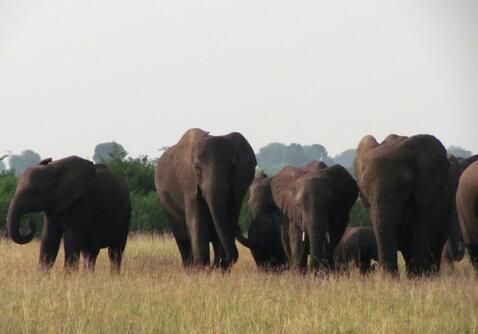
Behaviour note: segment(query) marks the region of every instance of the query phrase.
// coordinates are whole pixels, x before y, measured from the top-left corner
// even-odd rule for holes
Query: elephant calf
[[[378,261],[378,250],[375,235],[373,229],[369,227],[347,227],[340,242],[334,252],[334,262],[337,268],[341,270],[346,270],[351,262],[358,266],[362,274],[365,274],[371,271],[371,260]]]
[[[124,181],[111,173],[105,165],[95,165],[90,161],[74,156],[55,161],[47,158],[35,166],[28,168],[19,179],[15,194],[10,204],[7,221],[8,236],[17,244],[26,244],[34,238],[35,226],[33,222],[29,222],[30,230],[27,235],[22,235],[19,229],[21,218],[24,214],[44,211],[44,222],[41,242],[39,262],[42,269],[50,269],[55,262],[62,236],[64,240],[65,260],[65,269],[78,269],[80,253],[84,256],[86,267],[93,270],[99,250],[107,246],[112,272],[119,272],[123,252],[125,248],[130,222],[131,210],[129,192]]]
[[[248,230],[248,241],[243,238],[238,238],[239,242],[250,249],[252,255],[258,268],[262,270],[270,271],[278,271],[284,269],[287,264],[287,259],[281,243],[281,225],[284,218],[273,200],[271,190],[271,178],[264,173],[260,173],[255,178],[249,190],[249,198],[248,203],[252,216],[252,220]]]

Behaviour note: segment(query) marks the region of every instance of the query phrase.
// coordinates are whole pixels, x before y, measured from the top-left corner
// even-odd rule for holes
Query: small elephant
[[[222,136],[213,136],[200,129],[190,129],[182,137],[179,142],[165,151],[158,161],[155,172],[155,184],[160,202],[164,208],[179,249],[184,266],[206,266],[210,264],[209,245],[212,241],[214,252],[214,265],[227,270],[237,259],[239,254],[234,240],[241,237],[238,220],[243,199],[254,177],[256,162],[255,155],[249,143],[240,133],[235,132]]]
[[[449,163],[444,146],[438,139],[430,135],[419,135],[408,137],[389,135],[380,145],[373,136],[367,135],[359,142],[355,164],[355,172],[363,201],[370,209],[370,214],[378,245],[380,266],[394,275],[398,275],[397,251],[400,249],[405,260],[408,276],[435,274],[439,271],[441,253],[449,233],[453,191],[449,179]]]
[[[478,160],[466,168],[460,178],[456,198],[457,211],[464,242],[469,254],[471,263],[478,274]]]
[[[346,270],[351,262],[352,262],[359,268],[361,273],[364,274],[371,272],[371,261],[373,260],[378,261],[378,250],[375,235],[373,229],[369,227],[347,227],[339,243],[334,252],[334,262],[337,268],[341,270]]]
[[[289,267],[304,272],[307,266],[307,257],[310,253],[310,268],[314,271],[323,268],[333,268],[333,251],[339,242],[347,225],[350,211],[358,196],[358,188],[356,182],[346,169],[338,164],[328,167],[324,162],[313,161],[301,169],[290,166],[285,167],[276,175],[272,177],[271,188],[274,201],[283,214],[287,217],[281,225],[282,244],[289,261]]]
[[[19,229],[21,218],[24,214],[44,211],[44,222],[40,250],[39,263],[41,268],[47,270],[53,266],[58,252],[62,235],[64,240],[65,260],[65,270],[78,270],[80,252],[85,260],[85,267],[93,271],[99,250],[107,246],[112,272],[119,274],[123,252],[125,248],[130,222],[131,210],[129,192],[124,181],[110,172],[106,166],[100,164],[96,165],[89,161],[75,156],[71,156],[60,160],[45,159],[35,166],[28,168],[20,177],[8,211],[7,224],[8,235],[15,243],[24,244],[29,242],[34,238],[35,226],[33,222],[29,222],[30,230],[27,235],[22,235]]]
[[[252,220],[248,230],[248,242],[246,243],[239,239],[237,240],[250,249],[256,264],[259,269],[267,271],[279,271],[286,268],[287,260],[281,241],[281,225],[284,217],[274,202],[271,190],[271,178],[262,172],[257,175],[249,189],[249,197],[248,204],[251,212]]]

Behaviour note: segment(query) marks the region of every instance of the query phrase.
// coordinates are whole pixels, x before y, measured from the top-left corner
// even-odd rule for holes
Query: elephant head
[[[224,249],[226,258],[222,259],[222,265],[227,266],[237,260],[238,252],[234,241],[239,231],[238,222],[242,201],[253,178],[256,161],[254,153],[248,142],[241,134],[234,132],[224,136],[210,136],[205,133],[192,148],[191,154],[192,164],[192,170],[188,171],[189,175],[183,178],[187,184],[184,188],[185,193],[190,193],[203,199],[206,205],[219,239]]]
[[[288,218],[291,224],[295,224],[303,234],[302,241],[308,240],[308,246],[311,259],[310,266],[314,270],[329,262],[327,258],[332,252],[326,249],[329,244],[333,249],[340,239],[345,229],[350,208],[357,199],[358,193],[356,183],[346,169],[339,165],[328,167],[323,162],[313,161],[301,169],[290,166],[283,168],[277,175],[272,178],[272,192],[275,203]],[[330,239],[330,244],[327,239],[327,235]]]
[[[92,162],[73,156],[52,162],[51,158],[43,160],[37,165],[29,168],[20,176],[15,193],[11,201],[7,218],[7,229],[9,237],[16,243],[23,244],[30,242],[34,236],[35,230],[34,222],[29,222],[30,231],[25,235],[22,235],[19,228],[21,219],[24,214],[35,212],[54,212],[59,213],[67,210],[85,193],[93,189],[95,178],[95,169]]]

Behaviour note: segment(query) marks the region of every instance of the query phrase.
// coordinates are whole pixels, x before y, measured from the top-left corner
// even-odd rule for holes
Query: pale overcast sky
[[[158,156],[157,148],[175,143],[187,128],[200,127],[217,135],[235,131],[242,132],[256,150],[270,142],[311,144],[320,142],[333,155],[354,147],[365,134],[373,134],[380,140],[390,133],[409,135],[426,132],[436,135],[446,145],[460,145],[478,154],[478,0],[432,0],[353,0],[305,1],[253,0],[84,1],[0,0],[0,153],[33,149],[42,155],[57,158],[73,154],[91,158],[96,143],[114,140],[122,144],[133,157],[142,154]]]

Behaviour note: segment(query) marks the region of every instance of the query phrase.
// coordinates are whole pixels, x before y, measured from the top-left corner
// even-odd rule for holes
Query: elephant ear
[[[227,138],[232,145],[235,153],[234,158],[235,174],[239,183],[236,184],[234,188],[237,199],[245,194],[254,178],[255,172],[255,168],[257,164],[256,158],[253,149],[243,135],[237,132],[233,132],[223,137]]]
[[[43,159],[37,164],[40,165],[41,165],[45,166],[52,162],[52,158],[50,157],[48,158]]]
[[[253,149],[243,135],[237,132],[233,132],[225,136],[232,144],[234,148],[235,152],[235,164],[237,168],[237,173],[241,174],[242,172],[244,178],[252,180],[254,178],[255,170],[257,163],[255,155]],[[251,165],[253,167],[251,170]]]
[[[352,176],[344,167],[338,164],[336,164],[326,169],[327,174],[332,180],[332,187],[333,197],[340,200],[340,201],[344,201],[344,204],[351,207],[356,200],[357,200],[359,191],[356,180]]]
[[[177,181],[181,186],[185,196],[196,196],[198,189],[198,176],[195,169],[194,156],[194,151],[196,146],[203,138],[207,138],[209,136],[209,132],[196,128],[191,128],[181,138],[178,143],[167,150],[163,155],[168,154],[163,158],[167,160],[166,164],[168,169],[171,168],[170,173],[175,175]]]
[[[93,163],[87,160],[74,156],[52,162],[50,166],[56,168],[57,176],[57,184],[55,194],[55,209],[59,212],[66,210],[72,206],[76,201],[89,192],[94,191],[96,176],[96,171]]]
[[[301,213],[295,198],[296,192],[296,179],[304,173],[298,168],[291,166],[285,166],[279,173],[272,177],[271,186],[272,195],[275,203],[282,213],[295,223],[300,227],[302,227],[301,222]]]
[[[363,161],[367,153],[372,149],[379,145],[375,138],[371,135],[366,135],[368,136],[363,137],[361,141],[359,142],[356,153],[356,158],[354,163],[355,173],[356,178],[360,181],[362,177],[364,170],[364,166]]]

